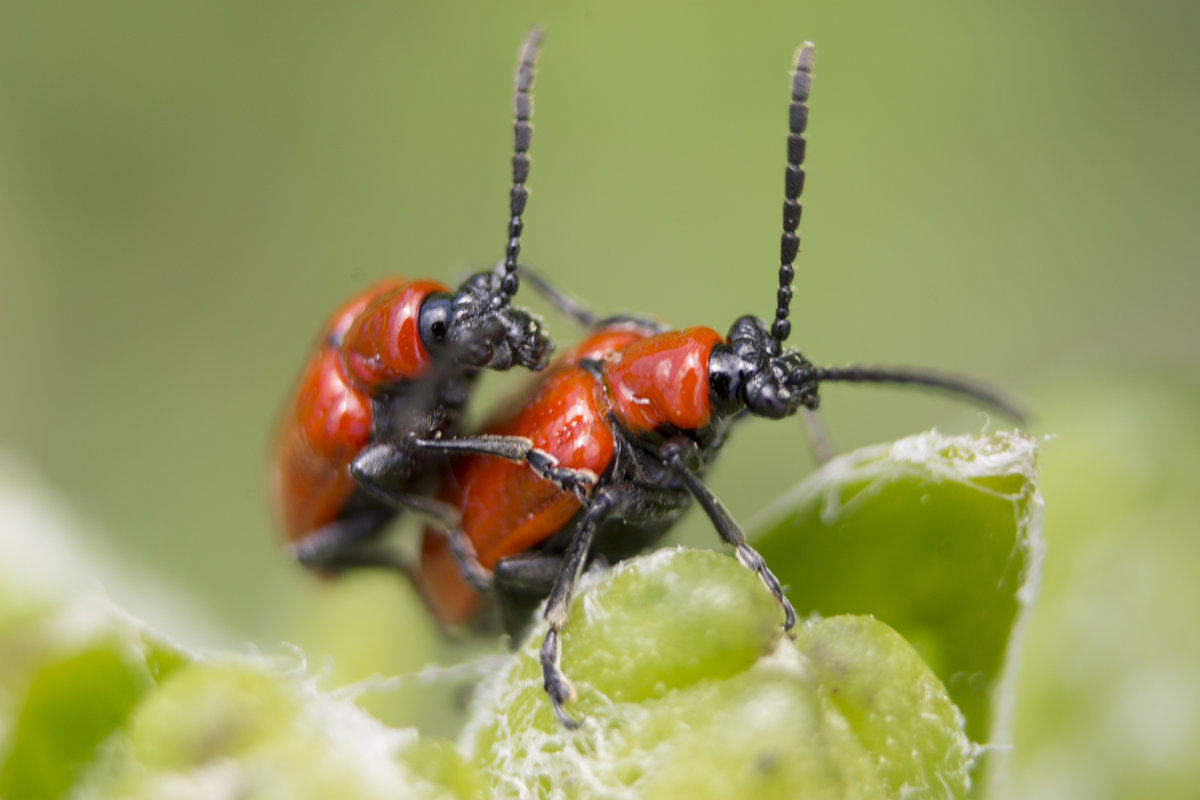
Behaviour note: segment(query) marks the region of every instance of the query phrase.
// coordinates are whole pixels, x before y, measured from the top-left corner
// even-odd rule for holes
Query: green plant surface
[[[98,642],[96,646],[47,664],[32,677],[20,713],[14,721],[14,732],[4,769],[0,774],[0,797],[57,797],[70,786],[79,767],[90,762],[99,743],[121,724],[139,699],[152,685],[144,671],[120,655],[120,647],[111,642]]]
[[[1034,595],[1041,562],[1041,500],[1035,481],[1035,446],[1030,438],[1004,433],[974,437],[949,437],[930,432],[843,456],[815,474],[764,516],[770,521],[756,542],[801,614],[872,614],[907,638],[945,684],[966,718],[966,731],[974,742],[1003,745],[1007,742],[1015,638]]]
[[[189,659],[186,653],[130,618],[94,589],[55,599],[50,585],[36,585],[24,574],[19,581],[7,579],[20,573],[10,564],[4,575],[4,602],[0,602],[0,796],[8,800],[58,797],[68,790],[87,766],[95,762],[103,741],[123,725],[142,700],[153,695],[158,685]]]
[[[482,798],[482,780],[445,739],[418,736],[415,730],[388,729],[349,701],[319,690],[294,661],[216,653],[203,656],[174,647],[121,612],[95,591],[45,602],[38,612],[25,612],[19,625],[11,620],[0,632],[0,662],[6,665],[0,684],[4,715],[0,717],[0,796],[8,800],[43,800],[47,798],[213,798]]]
[[[542,689],[538,653],[544,629],[535,630],[508,668],[483,687],[464,737],[464,750],[484,766],[496,796],[696,798],[758,797],[963,797],[975,751],[962,729],[963,720],[942,684],[908,644],[887,626],[868,617],[837,617],[803,623],[793,643],[781,634],[780,611],[756,578],[730,557],[705,551],[665,550],[621,564],[578,598],[563,638],[564,666],[580,691],[571,712],[585,716],[581,729],[569,732],[557,722]]]
[[[86,797],[155,799],[185,790],[184,797],[320,798],[480,798],[482,786],[476,773],[465,764],[448,741],[433,737],[419,738],[415,730],[388,729],[347,701],[319,691],[306,679],[264,663],[220,660],[191,663],[136,709],[127,727],[106,742],[106,749],[83,782],[79,792]]]
[[[319,686],[299,659],[183,651],[91,590],[81,591],[69,580],[50,580],[42,591],[11,574],[0,596],[24,598],[0,610],[0,712],[0,794],[9,800],[31,797],[135,798],[236,796],[249,798],[518,797],[965,797],[979,784],[975,771],[982,752],[970,725],[988,725],[964,713],[953,680],[975,658],[1008,648],[1036,563],[1032,524],[1038,518],[1031,439],[1008,435],[949,438],[932,433],[844,456],[827,466],[786,500],[786,519],[765,534],[762,548],[801,604],[796,563],[824,559],[826,586],[872,577],[869,595],[879,608],[846,615],[829,599],[797,626],[794,640],[783,635],[781,611],[756,577],[727,554],[671,547],[586,574],[563,636],[563,666],[580,691],[570,710],[585,721],[579,731],[560,726],[542,689],[537,652],[545,628],[537,624],[518,652],[502,657],[478,691],[458,744],[409,728],[388,727],[357,706],[366,689],[382,691],[386,682],[371,682],[332,694]],[[838,555],[786,520],[808,518],[815,506],[820,522],[838,531],[847,549]],[[947,588],[956,566],[991,591],[954,592]],[[921,569],[921,551],[934,562],[912,582],[879,585],[892,571]],[[932,622],[916,628],[912,609],[926,609]],[[1003,683],[998,665],[983,678],[989,688]],[[915,633],[915,645],[901,634],[905,624]]]

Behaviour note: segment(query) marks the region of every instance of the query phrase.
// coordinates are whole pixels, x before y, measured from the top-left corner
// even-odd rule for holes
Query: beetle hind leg
[[[335,573],[362,567],[380,567],[394,570],[412,580],[414,566],[394,549],[379,544],[374,540],[378,534],[396,515],[390,509],[364,512],[336,520],[312,532],[292,545],[292,552],[297,561],[310,569]]]
[[[477,592],[481,594],[491,593],[494,583],[493,573],[483,566],[479,561],[474,547],[467,536],[456,526],[443,532],[463,579]]]

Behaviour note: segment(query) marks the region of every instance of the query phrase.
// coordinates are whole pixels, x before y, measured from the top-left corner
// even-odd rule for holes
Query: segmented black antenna
[[[780,252],[779,284],[776,313],[771,332],[778,350],[790,334],[789,309],[793,294],[792,285],[794,278],[793,263],[798,252],[799,238],[797,234],[802,208],[799,198],[803,189],[805,173],[802,167],[806,146],[805,133],[809,109],[807,103],[811,87],[814,50],[812,43],[805,42],[796,52],[793,71],[791,101],[789,109],[789,133],[787,145],[787,164],[785,178],[785,198],[783,206],[783,229]]]
[[[818,383],[831,382],[882,383],[916,385],[935,388],[972,398],[1003,413],[1022,424],[1026,418],[1026,412],[1021,406],[994,387],[959,376],[935,371],[904,368],[849,366],[845,367],[817,367],[812,369],[811,375]]]
[[[510,219],[508,227],[508,237],[501,288],[506,297],[511,298],[519,288],[517,262],[520,249],[520,237],[523,227],[521,216],[527,203],[528,191],[525,185],[530,166],[528,151],[532,136],[531,114],[533,102],[531,92],[536,74],[536,62],[542,37],[540,29],[534,28],[529,32],[521,46],[514,81],[514,153],[512,161],[512,185],[510,195]]]

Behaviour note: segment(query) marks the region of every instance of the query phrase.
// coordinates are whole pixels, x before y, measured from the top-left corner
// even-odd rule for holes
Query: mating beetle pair
[[[726,337],[705,326],[674,331],[640,318],[596,319],[532,274],[526,277],[558,309],[588,329],[584,339],[547,368],[524,398],[512,403],[478,433],[462,431],[462,411],[479,370],[546,367],[550,343],[536,318],[513,306],[528,166],[530,95],[539,36],[535,31],[523,44],[516,79],[516,131],[509,241],[503,267],[473,276],[454,294],[428,281],[386,284],[347,304],[331,321],[280,429],[273,469],[276,508],[301,562],[327,570],[372,564],[396,567],[411,578],[442,625],[459,625],[478,618],[490,597],[510,631],[520,630],[543,598],[548,629],[541,651],[544,684],[558,719],[569,728],[578,724],[563,708],[575,694],[561,667],[561,635],[577,580],[590,558],[623,559],[652,545],[696,499],[740,562],[757,574],[781,607],[786,631],[795,625],[795,614],[779,583],[721,503],[701,480],[735,420],[746,415],[778,419],[817,409],[819,384],[834,381],[919,384],[961,394],[1019,417],[1018,412],[993,390],[957,377],[910,369],[816,367],[794,349],[785,348],[798,236],[813,48],[806,44],[797,51],[792,80],[776,315],[770,325],[753,315],[736,319]],[[376,544],[377,535],[400,508],[430,516],[418,564],[407,563]]]

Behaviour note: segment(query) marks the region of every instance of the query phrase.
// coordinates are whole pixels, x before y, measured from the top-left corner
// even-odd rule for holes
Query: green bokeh
[[[1200,427],[1196,399],[1200,384],[1137,373],[1138,380],[1118,387],[1083,381],[1058,394],[1047,406],[1070,418],[1044,450],[1042,485],[1048,499],[1045,517],[1049,543],[1043,591],[1029,625],[1021,667],[1009,796],[1051,800],[1062,797],[1179,799],[1196,797],[1200,780],[1200,637],[1196,622],[1200,601]]]
[[[502,255],[512,69],[518,40],[533,23],[545,29],[525,256],[598,309],[652,310],[679,324],[728,325],[738,313],[769,312],[777,247],[788,61],[802,39],[818,44],[795,338],[818,361],[910,362],[973,371],[1027,395],[1043,378],[1089,365],[1172,360],[1197,368],[1197,202],[1200,63],[1190,36],[1200,12],[1194,4],[1017,3],[984,8],[953,3],[661,4],[371,4],[347,10],[318,3],[49,4],[7,4],[0,15],[0,332],[6,369],[0,392],[0,442],[30,458],[112,541],[186,585],[246,635],[286,637],[286,612],[299,596],[321,591],[278,558],[262,492],[270,423],[324,314],[351,291],[385,273],[452,277]],[[744,518],[808,471],[800,430],[759,423],[737,433],[711,480],[736,516]],[[825,393],[827,416],[843,448],[891,438],[935,424],[977,430],[980,416],[926,396],[836,386]],[[561,340],[570,338],[567,322],[550,320]],[[690,519],[696,542],[711,535]],[[493,380],[492,397],[513,384]]]

